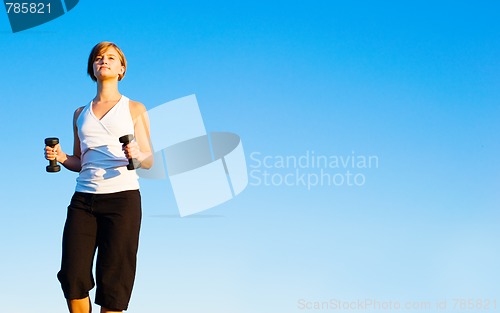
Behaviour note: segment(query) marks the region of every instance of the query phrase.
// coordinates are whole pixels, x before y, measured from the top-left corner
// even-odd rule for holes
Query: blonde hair
[[[117,51],[119,60],[120,60],[121,64],[125,68],[123,73],[118,75],[118,81],[122,80],[125,75],[126,70],[127,66],[127,62],[125,56],[123,52],[115,43],[111,42],[101,42],[96,45],[92,49],[88,59],[87,73],[93,81],[97,81],[96,77],[95,77],[93,68],[93,64],[98,56],[103,54],[107,50],[110,48],[114,48]]]

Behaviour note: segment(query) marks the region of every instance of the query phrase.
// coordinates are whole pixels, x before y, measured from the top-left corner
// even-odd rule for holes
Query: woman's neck
[[[99,102],[116,101],[121,97],[121,95],[118,89],[118,82],[116,81],[98,81],[97,84],[97,94],[94,100]]]

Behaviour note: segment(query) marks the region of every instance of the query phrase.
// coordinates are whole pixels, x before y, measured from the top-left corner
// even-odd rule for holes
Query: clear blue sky
[[[60,260],[60,244],[65,211],[74,188],[76,175],[65,170],[55,175],[46,173],[42,139],[57,135],[68,152],[72,144],[71,118],[75,108],[85,104],[95,95],[95,85],[86,75],[86,61],[91,47],[101,40],[114,41],[124,50],[129,62],[127,74],[120,86],[121,92],[151,108],[176,98],[196,93],[207,131],[230,131],[242,137],[251,183],[237,198],[196,216],[179,218],[169,181],[141,181],[144,208],[138,274],[129,312],[224,313],[278,313],[335,311],[306,309],[320,302],[372,300],[402,304],[429,302],[428,312],[438,312],[437,303],[446,299],[447,312],[457,312],[455,299],[495,300],[500,311],[499,283],[500,155],[500,5],[495,1],[422,1],[414,2],[388,1],[299,1],[199,2],[81,1],[72,11],[44,25],[15,34],[11,33],[6,13],[0,13],[0,97],[3,120],[0,129],[5,138],[0,159],[2,171],[0,234],[1,259],[0,265],[2,312],[65,312],[65,303],[56,278]],[[330,160],[376,156],[378,164],[369,168],[358,165],[348,167],[281,166],[280,159],[311,159],[323,155]],[[347,178],[347,171],[364,181],[359,186],[318,184],[309,188],[300,179]]]

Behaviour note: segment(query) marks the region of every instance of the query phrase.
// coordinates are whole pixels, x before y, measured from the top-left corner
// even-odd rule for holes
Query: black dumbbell
[[[46,171],[49,172],[59,172],[61,168],[57,163],[57,160],[55,159],[53,160],[49,160],[49,164],[50,165],[46,166]],[[53,138],[46,138],[45,140],[45,144],[46,146],[50,146],[52,148],[59,143],[59,139],[57,138],[51,137]]]
[[[128,134],[128,135],[121,136],[119,139],[120,143],[122,143],[124,147],[132,141],[134,140],[134,136],[132,134]],[[140,163],[137,159],[133,158],[132,159],[128,159],[129,163],[127,166],[128,171],[129,170],[132,170],[136,169],[140,167]]]

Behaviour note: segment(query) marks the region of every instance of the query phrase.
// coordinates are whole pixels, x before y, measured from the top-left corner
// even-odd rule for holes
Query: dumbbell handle
[[[60,171],[60,167],[57,163],[57,160],[55,159],[51,160],[49,160],[49,164],[50,165],[46,166],[46,171],[49,172],[58,172]],[[52,148],[59,143],[59,139],[54,137],[50,137],[45,139],[45,145],[48,146],[52,147]]]
[[[120,143],[122,143],[124,147],[134,140],[134,136],[131,134],[126,134],[128,135],[121,136],[119,139]],[[136,169],[140,167],[140,163],[137,159],[133,158],[129,159],[128,158],[129,164],[127,165],[127,169],[129,170],[132,170]]]

